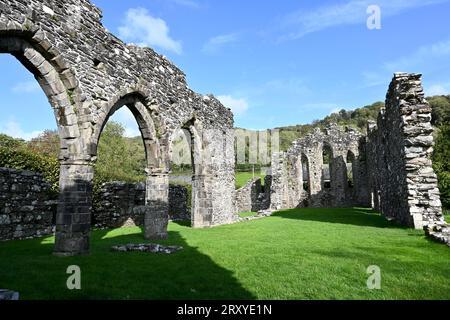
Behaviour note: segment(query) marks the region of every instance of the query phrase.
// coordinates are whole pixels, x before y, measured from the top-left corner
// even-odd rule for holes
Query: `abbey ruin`
[[[369,122],[367,136],[348,128],[345,130],[334,125],[329,126],[324,133],[319,129],[306,137],[294,142],[291,148],[286,152],[275,154],[272,161],[271,209],[276,210],[298,207],[371,207],[381,212],[383,216],[404,226],[422,229],[442,231],[439,239],[450,244],[449,233],[450,229],[444,221],[436,175],[433,171],[431,157],[433,150],[433,128],[431,124],[431,107],[425,99],[420,74],[396,73],[390,85],[387,95],[385,108],[381,110],[377,123]]]
[[[53,108],[60,137],[60,194],[57,202],[48,202],[39,192],[46,187],[41,178],[7,170],[0,170],[0,236],[4,239],[18,238],[14,235],[38,225],[39,232],[27,231],[26,236],[37,236],[48,231],[52,222],[48,213],[49,206],[57,205],[55,255],[76,255],[89,253],[92,206],[92,186],[99,139],[107,120],[124,105],[130,109],[139,125],[145,147],[147,163],[147,176],[142,204],[136,212],[141,215],[147,239],[167,238],[167,224],[169,217],[169,177],[172,153],[171,143],[179,129],[188,129],[192,143],[193,170],[191,219],[193,228],[209,227],[237,222],[237,212],[249,208],[278,210],[299,207],[331,207],[372,206],[386,217],[409,227],[447,230],[443,219],[436,176],[433,171],[430,158],[433,142],[430,108],[425,100],[419,74],[396,74],[389,89],[386,106],[376,123],[368,123],[368,137],[353,130],[331,126],[324,132],[319,130],[295,142],[288,151],[273,155],[271,185],[270,190],[255,189],[256,194],[249,196],[235,191],[234,121],[232,112],[212,96],[200,95],[189,89],[182,71],[151,49],[126,44],[107,31],[101,23],[102,12],[87,0],[5,0],[0,3],[0,53],[12,54],[35,76]],[[26,198],[31,192],[38,206],[17,204],[17,193]]]
[[[233,222],[234,169],[233,158],[233,114],[213,97],[196,94],[188,88],[183,72],[153,50],[125,44],[105,29],[101,23],[101,11],[87,0],[53,1],[6,0],[0,4],[0,52],[14,55],[35,77],[46,94],[54,111],[61,142],[60,162],[61,166],[60,193],[56,223],[56,236],[55,253],[62,255],[82,254],[89,252],[89,237],[91,225],[92,183],[98,143],[103,128],[108,120],[119,108],[126,106],[132,111],[138,123],[144,142],[147,160],[146,205],[150,209],[145,212],[147,238],[167,236],[164,230],[152,230],[154,219],[167,219],[170,163],[171,153],[170,144],[175,132],[184,127],[191,132],[195,151],[194,156],[193,208],[192,221],[194,227],[206,227]],[[211,156],[204,160],[205,153]]]

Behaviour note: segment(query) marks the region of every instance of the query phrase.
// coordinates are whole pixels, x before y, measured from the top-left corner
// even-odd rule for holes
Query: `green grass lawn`
[[[235,176],[236,180],[235,185],[236,185],[236,189],[238,189],[244,186],[248,182],[253,179],[253,173],[251,172],[236,172]],[[172,177],[183,176],[190,176],[192,175],[192,171],[185,171],[183,172],[179,171],[181,172],[172,173],[171,175]],[[264,185],[264,179],[265,175],[260,173],[261,172],[255,172],[255,177],[260,177],[262,180],[262,185]]]
[[[160,243],[184,246],[184,250],[172,255],[141,253],[110,253],[111,245],[143,242],[141,228],[131,228],[93,232],[91,256],[61,258],[52,256],[54,237],[0,243],[0,287],[20,291],[22,299],[450,299],[450,248],[426,239],[423,232],[394,226],[368,209],[297,209],[277,213],[272,217],[254,221],[208,229],[192,229],[184,224],[170,223],[170,239]],[[70,291],[66,289],[66,268],[70,265],[79,265],[82,271],[82,290]],[[372,265],[380,266],[382,274],[382,289],[373,291],[366,288],[367,275],[365,270]]]
[[[236,180],[236,189],[238,189],[246,185],[249,181],[253,179],[253,173],[251,172],[236,172],[236,176],[235,174]],[[255,178],[260,177],[261,179],[262,185],[264,185],[264,179],[265,175],[260,173],[261,172],[255,172]]]
[[[239,213],[239,215],[242,219],[243,218],[254,216],[258,213],[255,212],[246,212],[242,213]]]

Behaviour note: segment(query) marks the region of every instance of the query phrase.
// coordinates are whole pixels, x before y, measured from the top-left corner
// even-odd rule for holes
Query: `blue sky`
[[[125,1],[93,0],[103,11],[103,22],[107,29],[129,43],[148,45],[166,56],[185,72],[190,87],[201,94],[212,93],[235,111],[236,126],[252,129],[260,129],[310,122],[340,109],[352,109],[384,99],[393,71],[422,72],[427,95],[450,93],[450,28],[448,17],[450,10],[450,0],[373,0],[307,1],[281,0],[275,1],[239,0],[131,0]],[[0,131],[28,138],[47,128],[55,128],[55,122],[48,102],[33,78],[21,65],[8,55],[0,55],[0,69],[5,76],[0,77],[0,93],[2,104],[0,111]],[[381,30],[369,30],[367,26],[367,7],[374,4],[381,8]],[[123,109],[113,118],[125,124],[129,135],[138,134],[133,117]]]

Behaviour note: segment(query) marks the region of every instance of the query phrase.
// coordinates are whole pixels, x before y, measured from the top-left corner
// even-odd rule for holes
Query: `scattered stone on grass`
[[[20,293],[5,289],[0,289],[0,301],[13,300],[19,300],[19,294]]]
[[[177,246],[165,246],[157,244],[129,244],[125,245],[117,245],[112,247],[112,251],[121,252],[146,252],[157,253],[172,254],[179,251],[183,249],[183,247]]]

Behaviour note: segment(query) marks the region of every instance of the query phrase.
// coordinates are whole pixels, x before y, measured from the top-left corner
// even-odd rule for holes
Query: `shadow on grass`
[[[52,255],[53,239],[48,238],[0,243],[0,287],[10,288],[20,292],[22,299],[137,299],[141,300],[182,299],[254,299],[255,297],[241,285],[231,272],[217,264],[208,256],[202,253],[195,247],[189,245],[179,232],[169,231],[169,240],[155,242],[160,244],[181,246],[185,249],[171,255],[134,252],[113,252],[109,249],[114,245],[134,243],[148,243],[136,229],[122,230],[97,230],[92,233],[91,244],[91,254],[87,256],[60,258]],[[66,270],[69,265],[79,265],[82,273],[82,290],[68,290],[66,286],[67,277]]]
[[[364,226],[382,228],[405,228],[395,223],[387,220],[378,213],[372,209],[364,208],[338,208],[334,209],[326,208],[328,209],[320,208],[305,208],[301,209],[295,209],[280,211],[273,214],[273,216],[282,218],[308,221],[312,221],[360,226]]]
[[[171,222],[173,223],[183,227],[188,227],[190,228],[192,224],[190,220],[175,220]]]

